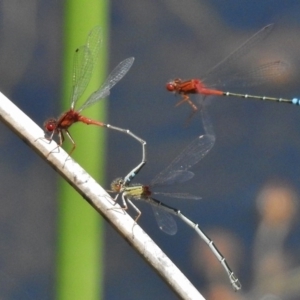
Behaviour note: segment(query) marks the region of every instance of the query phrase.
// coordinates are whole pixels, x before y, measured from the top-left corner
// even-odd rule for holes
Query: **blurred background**
[[[209,154],[191,170],[197,175],[184,185],[171,187],[175,192],[188,192],[203,197],[198,201],[159,199],[177,208],[194,221],[212,238],[242,283],[243,289],[238,293],[233,293],[225,273],[218,262],[194,231],[179,220],[177,236],[168,236],[159,230],[149,205],[136,203],[143,213],[139,223],[192,282],[209,299],[232,299],[297,300],[300,293],[300,227],[299,220],[300,144],[299,108],[293,105],[220,97],[207,99],[206,104],[216,136],[216,142]],[[283,77],[260,86],[245,86],[231,91],[286,98],[299,97],[300,2],[295,0],[240,1],[202,0],[168,0],[114,1],[110,3],[110,30],[109,71],[126,57],[134,56],[136,60],[131,70],[112,91],[108,104],[108,123],[130,130],[147,141],[148,163],[134,181],[146,184],[175,158],[189,143],[204,132],[198,115],[192,119],[188,127],[183,126],[191,110],[188,105],[174,107],[180,98],[164,90],[168,80],[178,77],[185,79],[200,78],[212,67],[258,30],[271,22],[276,25],[268,37],[232,66],[234,72],[272,61],[282,60],[291,65]],[[55,294],[55,259],[57,228],[57,174],[6,127],[0,123],[0,196],[0,299],[53,299]],[[60,114],[62,67],[62,35],[64,7],[59,1],[35,1],[1,0],[0,5],[0,90],[41,126],[46,118]],[[174,294],[118,234],[105,222],[105,262],[98,268],[104,268],[104,299],[174,299]],[[106,150],[99,149],[100,154],[106,152],[106,180],[100,184],[108,189],[111,181],[116,177],[125,176],[141,159],[140,145],[125,135],[108,132]],[[76,140],[76,126],[86,126],[80,124],[71,128],[72,135]],[[80,145],[88,150],[93,145]]]

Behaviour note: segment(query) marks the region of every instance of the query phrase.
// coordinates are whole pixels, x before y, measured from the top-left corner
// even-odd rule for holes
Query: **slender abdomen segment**
[[[222,91],[210,89],[204,88],[203,88],[198,92],[201,94],[207,96],[223,96],[224,93]]]
[[[199,79],[193,79],[195,80],[191,80],[194,84],[197,93],[198,93],[205,96],[210,96],[208,95],[215,96],[222,96],[223,94],[223,92],[221,91],[207,88]]]
[[[271,101],[288,103],[298,105],[300,105],[300,99],[296,98],[291,99],[279,98],[263,96],[258,96],[246,94],[242,94],[227,92],[222,92],[222,94],[223,96],[236,97],[247,99],[251,99],[267,101]]]
[[[78,120],[76,120],[84,123],[88,125],[93,125],[100,126],[102,127],[106,125],[104,123],[99,121],[93,120],[89,118],[79,115]]]

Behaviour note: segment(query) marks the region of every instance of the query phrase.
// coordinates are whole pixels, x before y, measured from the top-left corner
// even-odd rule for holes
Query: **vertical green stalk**
[[[58,238],[56,277],[56,299],[65,300],[85,299],[86,300],[101,299],[103,279],[103,241],[102,220],[98,213],[64,181],[59,181],[58,218],[57,232]],[[89,32],[95,25],[100,25],[103,30],[103,42],[99,62],[94,70],[92,78],[87,90],[79,101],[78,106],[84,102],[90,94],[98,88],[105,78],[108,56],[107,50],[108,38],[108,0],[66,0],[65,5],[64,34],[63,38],[64,44],[63,67],[63,103],[62,112],[70,108],[70,96],[72,88],[72,72],[73,56],[75,49],[85,43]],[[92,125],[88,126],[82,123],[77,123],[69,128],[77,147],[72,156],[79,163],[95,178],[101,183],[104,182],[105,158],[105,139],[106,129]],[[84,111],[83,114],[93,119],[105,122],[105,100]],[[71,145],[66,137],[64,147],[67,151],[71,149]],[[69,161],[65,163],[73,163]]]

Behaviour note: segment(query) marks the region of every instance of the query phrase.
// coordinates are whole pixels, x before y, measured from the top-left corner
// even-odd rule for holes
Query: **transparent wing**
[[[164,232],[170,235],[175,235],[177,231],[177,226],[176,222],[170,213],[169,213],[165,211],[161,208],[155,204],[151,202],[152,205],[150,206],[152,207],[155,218],[160,229]]]
[[[271,82],[277,78],[285,74],[289,68],[289,64],[285,62],[281,61],[276,61],[267,63],[243,72],[238,72],[227,75],[224,79],[219,77],[215,84],[209,86],[214,87],[216,86],[220,88],[223,87],[245,87],[254,86],[266,83]]]
[[[172,161],[170,165],[156,176],[151,182],[150,186],[161,185],[169,185],[184,182],[191,179],[194,175],[194,173],[187,170],[197,163],[210,151],[213,146],[215,142],[215,137],[212,125],[208,115],[207,114],[204,105],[201,104],[201,109],[200,113],[202,118],[203,126],[205,133],[194,140]]]
[[[198,200],[202,199],[201,197],[197,196],[187,193],[179,193],[169,192],[171,193],[165,192],[153,192],[153,194],[157,195],[161,195],[169,197],[182,199],[193,200]]]
[[[100,49],[102,45],[103,37],[102,28],[99,26],[95,26],[90,32],[87,38],[87,40],[86,44],[92,56],[93,60],[93,63],[94,67],[97,63],[100,55]]]
[[[102,43],[102,32],[101,27],[97,26],[91,30],[88,36],[87,40],[86,45],[80,47],[75,51],[74,56],[73,69],[72,82],[73,90],[72,88],[71,104],[71,108],[74,108],[75,104],[85,91],[87,86],[90,81],[93,71],[93,67],[96,63],[98,59],[99,55],[100,48]]]
[[[217,78],[224,78],[225,74],[227,74],[230,70],[236,61],[237,61],[248,53],[252,50],[254,46],[260,42],[270,33],[274,26],[274,24],[269,24],[260,30],[252,36],[231,53],[212,68],[202,77],[202,81],[206,83],[204,84],[210,85],[210,80],[214,84]]]
[[[165,170],[157,175],[151,182],[150,186],[175,185],[173,184],[181,183],[185,182],[193,178],[195,174],[193,172],[185,170],[177,170],[175,169],[171,171],[166,169]],[[176,168],[176,165],[172,165],[170,169]]]
[[[75,109],[74,108],[75,104],[85,90],[90,80],[92,74],[93,66],[93,60],[91,54],[89,50],[86,46],[82,46],[76,50],[74,55],[73,70],[72,81],[72,85],[71,108]]]
[[[107,78],[105,82],[99,87],[99,89],[92,94],[90,96],[84,104],[79,110],[79,112],[85,109],[97,101],[108,96],[110,93],[110,89],[119,81],[124,77],[131,67],[134,61],[134,57],[130,57],[121,62],[110,74]]]
[[[176,234],[177,230],[177,226],[176,222],[170,213],[167,212],[160,204],[161,202],[157,200],[150,197],[145,198],[137,195],[133,196],[129,194],[128,193],[127,198],[134,201],[139,200],[148,203],[152,207],[154,214],[155,218],[160,229],[166,233],[170,235],[172,235]]]
[[[213,147],[215,139],[208,135],[202,135],[193,141],[174,159],[170,165],[156,176],[151,182],[151,186],[158,185],[169,185],[184,182],[190,179],[194,176],[193,172],[188,171],[188,169],[200,161],[210,150]]]

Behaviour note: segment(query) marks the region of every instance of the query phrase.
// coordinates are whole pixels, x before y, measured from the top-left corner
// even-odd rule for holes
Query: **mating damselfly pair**
[[[75,111],[75,104],[82,95],[90,80],[97,58],[101,44],[101,27],[96,27],[90,32],[86,44],[75,51],[73,78],[73,87],[70,110],[66,112],[58,119],[51,119],[45,122],[45,129],[51,133],[50,141],[56,132],[59,136],[59,147],[64,142],[64,131],[72,142],[73,146],[69,154],[75,149],[75,143],[67,129],[75,122],[82,122],[89,125],[94,125],[113,129],[129,135],[141,143],[142,147],[142,161],[123,178],[116,178],[111,185],[111,190],[121,195],[123,209],[127,209],[127,202],[137,213],[136,222],[142,213],[131,200],[141,200],[151,204],[159,228],[166,233],[172,235],[176,233],[177,227],[172,215],[177,216],[196,231],[196,232],[210,248],[224,268],[234,289],[238,291],[241,287],[240,282],[231,270],[226,261],[214,244],[199,227],[197,223],[190,220],[177,209],[163,203],[154,196],[160,194],[177,198],[198,200],[200,197],[185,193],[159,193],[151,190],[156,186],[184,183],[195,175],[189,169],[201,160],[210,150],[214,146],[215,136],[204,106],[199,108],[190,98],[190,94],[197,94],[202,98],[210,96],[229,96],[250,99],[268,100],[295,104],[299,104],[298,98],[290,99],[276,98],[264,96],[257,96],[224,91],[220,89],[214,89],[213,78],[217,78],[216,84],[224,88],[232,83],[236,84],[252,80],[250,85],[263,83],[282,74],[289,65],[281,61],[270,62],[256,68],[250,69],[246,72],[236,74],[230,79],[226,73],[228,68],[238,59],[264,38],[271,30],[273,26],[268,25],[254,35],[208,72],[203,80],[198,79],[182,80],[178,78],[171,81],[166,85],[167,90],[182,95],[182,99],[178,104],[186,102],[192,107],[193,113],[200,110],[205,132],[194,140],[172,161],[170,165],[156,176],[149,185],[135,184],[131,182],[146,163],[146,142],[128,130],[90,119],[81,115],[81,111],[109,95],[111,88],[129,71],[135,59],[129,58],[120,63],[112,72],[107,79],[86,101],[81,107]]]

